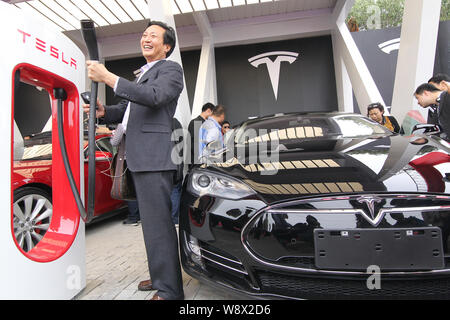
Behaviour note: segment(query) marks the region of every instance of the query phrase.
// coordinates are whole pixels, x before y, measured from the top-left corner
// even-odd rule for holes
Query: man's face
[[[170,50],[170,46],[168,44],[164,44],[163,41],[165,29],[157,25],[152,25],[147,28],[144,32],[142,36],[140,41],[142,54],[148,63],[153,61],[160,60],[166,58],[166,53]]]
[[[372,108],[368,113],[369,117],[373,120],[379,123],[382,123],[383,112],[379,111],[381,110],[377,108]]]
[[[419,105],[424,108],[425,108],[433,104],[434,104],[433,98],[430,92],[428,91],[423,91],[423,93],[419,95],[420,94],[414,94],[417,100]]]
[[[225,114],[221,114],[223,115],[213,116],[213,117],[221,126],[222,124],[225,120]]]

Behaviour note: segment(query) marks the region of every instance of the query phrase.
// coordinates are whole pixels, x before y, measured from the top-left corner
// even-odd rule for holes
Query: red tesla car
[[[14,232],[18,245],[26,252],[30,251],[43,237],[49,227],[52,216],[52,153],[51,132],[46,132],[35,135],[24,141],[23,154],[15,154],[15,158],[12,177],[12,187],[14,191],[14,222]],[[117,211],[126,206],[125,202],[111,198],[110,193],[112,182],[110,174],[110,165],[115,151],[110,143],[110,134],[96,135],[96,178],[94,218]],[[85,199],[87,199],[88,171],[87,157],[88,153],[87,140],[84,144]]]

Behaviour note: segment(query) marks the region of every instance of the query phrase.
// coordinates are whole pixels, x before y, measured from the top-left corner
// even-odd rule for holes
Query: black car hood
[[[436,137],[415,136],[407,137],[394,135],[384,137],[357,139],[317,139],[309,142],[301,148],[272,153],[268,156],[249,156],[249,146],[245,146],[246,153],[238,148],[225,150],[220,156],[211,157],[206,164],[201,165],[203,169],[219,172],[243,181],[259,194],[268,203],[284,200],[308,197],[323,197],[328,195],[362,193],[434,193],[439,194],[450,193],[450,167],[449,144]]]

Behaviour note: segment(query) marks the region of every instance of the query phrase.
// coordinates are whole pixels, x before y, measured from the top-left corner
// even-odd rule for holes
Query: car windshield
[[[319,114],[317,115],[285,115],[248,121],[236,129],[236,134],[234,140],[235,145],[242,145],[252,143],[278,141],[284,145],[298,142],[304,140],[348,138],[379,137],[393,134],[388,129],[365,117],[354,114],[333,114],[331,115]]]
[[[41,133],[35,134],[25,137],[24,142],[24,146],[22,158],[14,160],[52,160],[52,140],[51,131],[47,131]]]

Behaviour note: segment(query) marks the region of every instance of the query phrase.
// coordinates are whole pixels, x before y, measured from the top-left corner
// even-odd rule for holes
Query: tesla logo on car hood
[[[380,211],[375,211],[375,204],[378,203],[382,202],[382,199],[378,197],[370,195],[366,196],[362,196],[357,199],[358,202],[366,205],[366,206],[368,210],[369,214],[368,216],[365,210],[363,210],[364,214],[363,214],[367,221],[373,225],[377,225],[381,218],[382,218],[382,214],[380,214]]]
[[[248,59],[249,63],[256,68],[262,64],[266,63],[275,98],[277,101],[281,62],[285,61],[291,64],[297,59],[298,53],[293,52],[281,51],[274,51],[261,54]],[[268,57],[275,57],[273,60]]]

